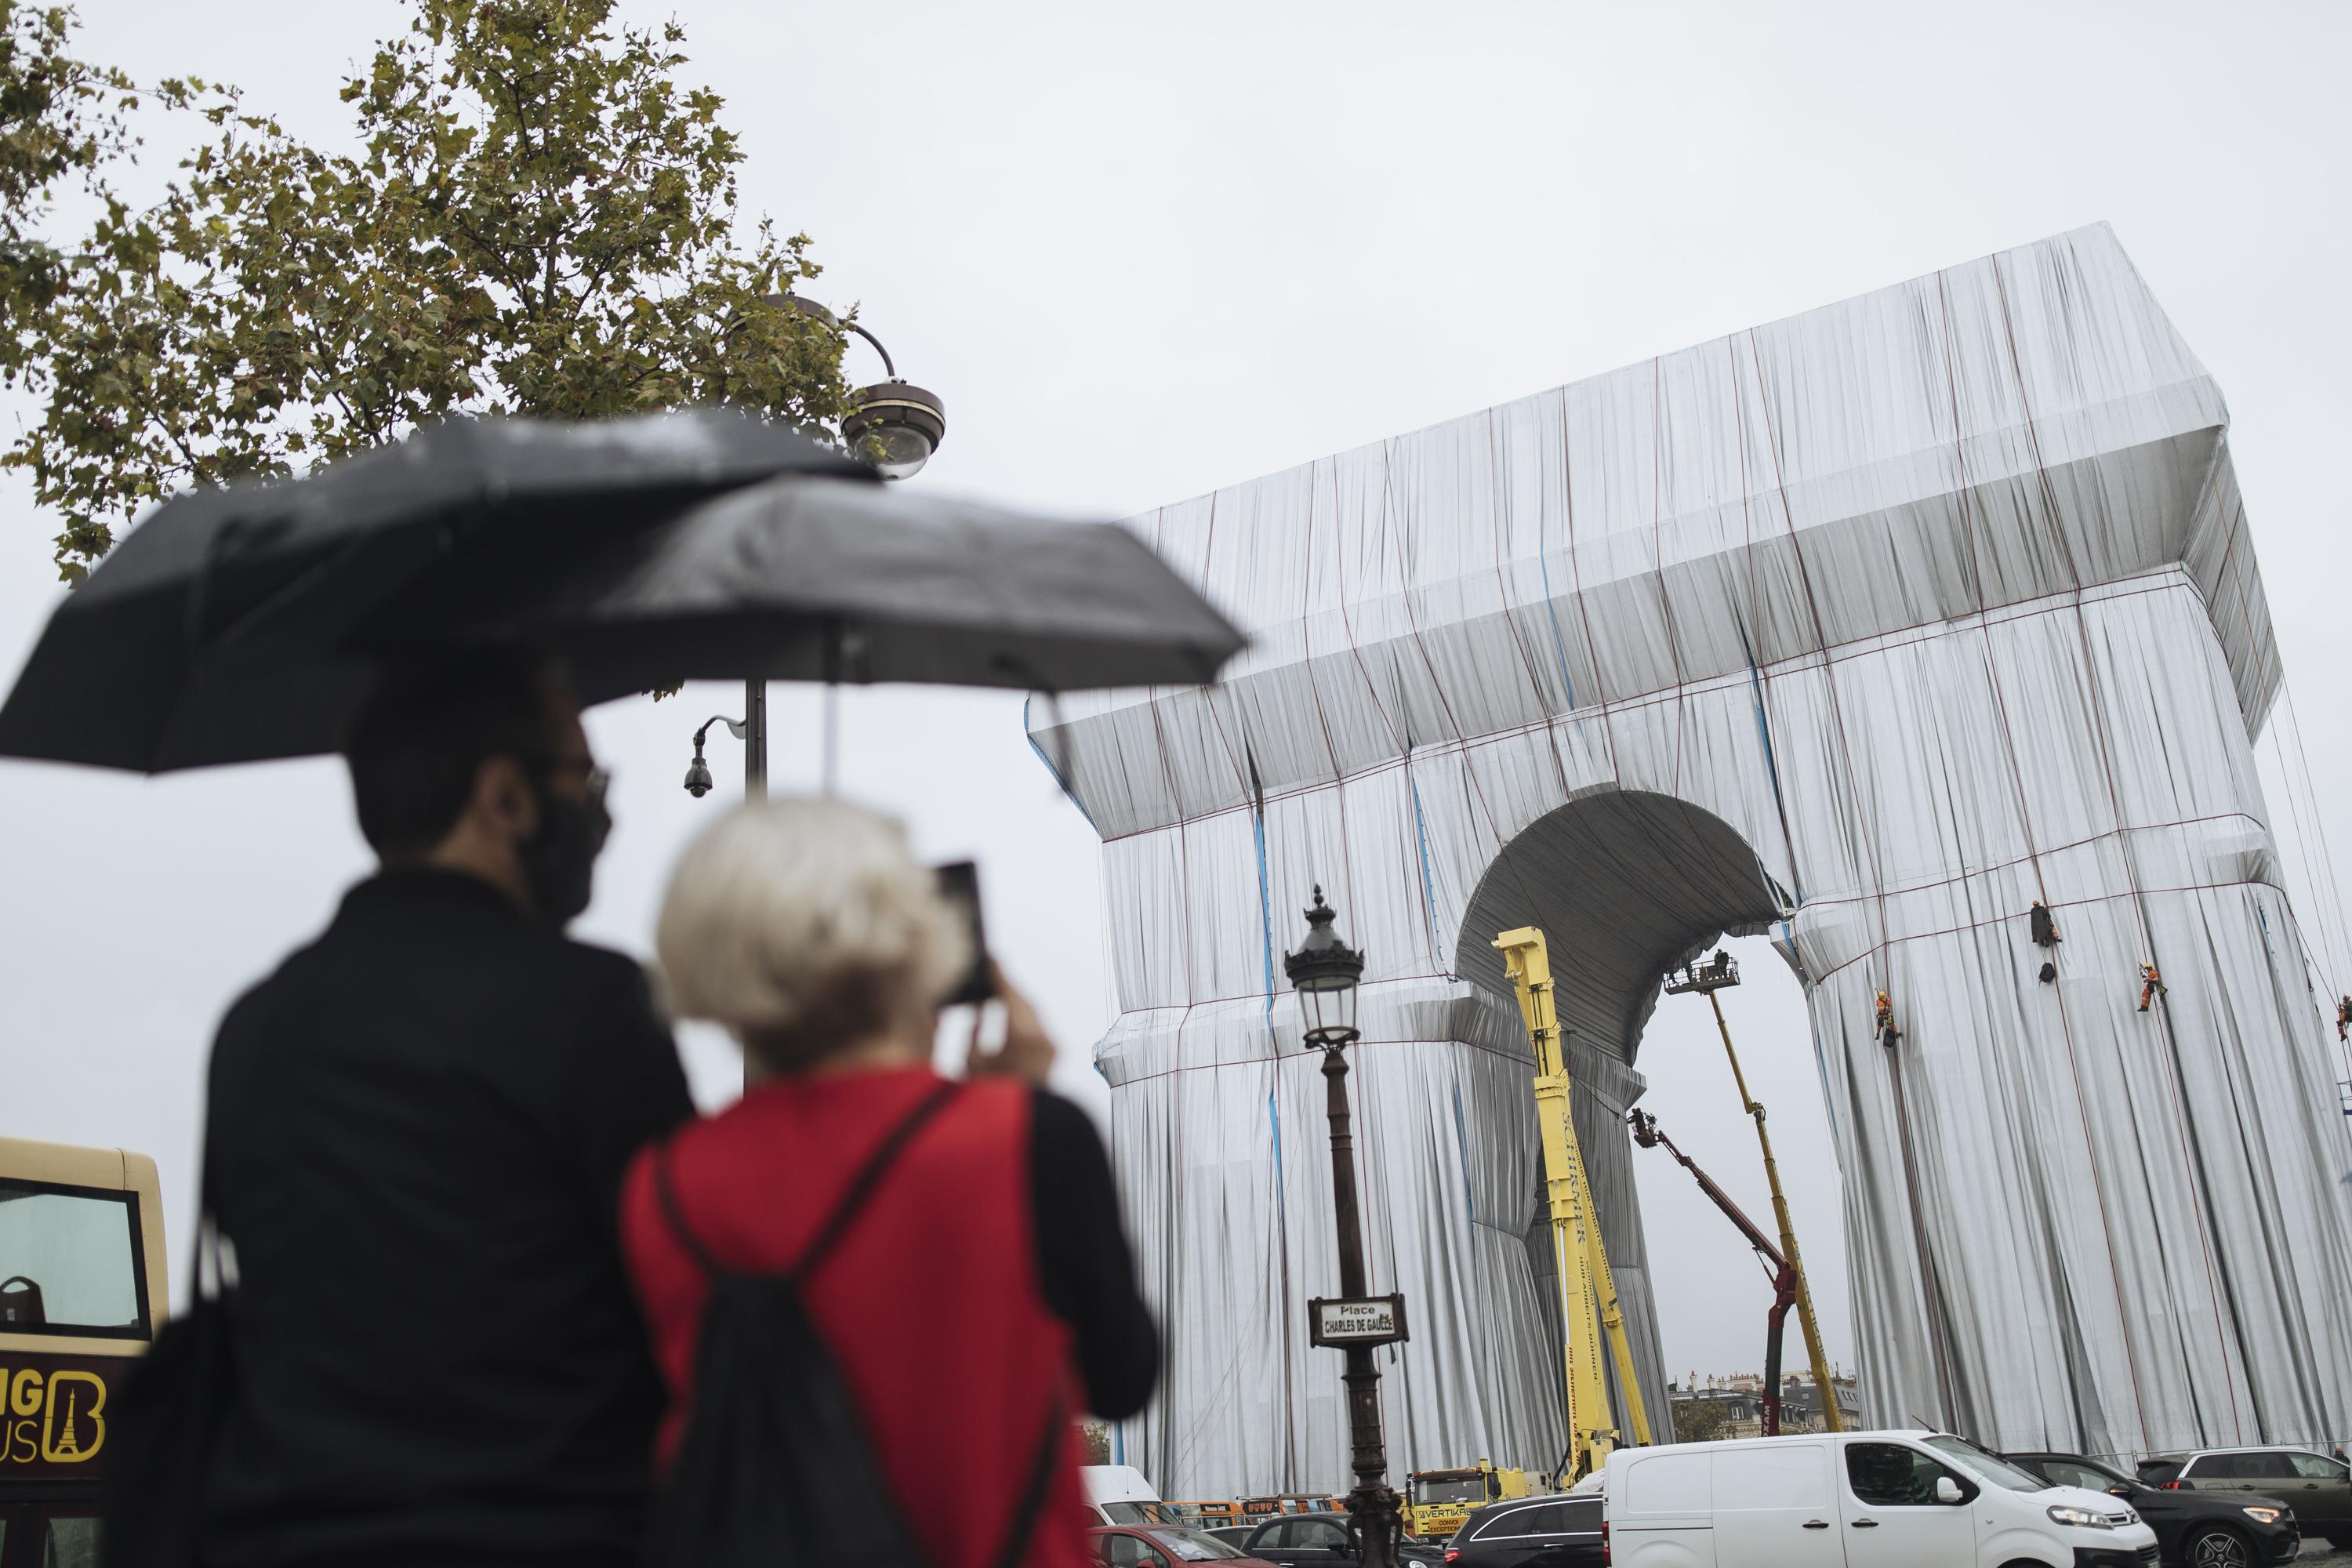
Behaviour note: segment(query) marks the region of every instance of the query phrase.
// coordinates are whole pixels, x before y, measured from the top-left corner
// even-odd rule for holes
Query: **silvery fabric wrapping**
[[[1175,1499],[1349,1484],[1337,1354],[1307,1347],[1303,1301],[1337,1291],[1323,1086],[1278,967],[1318,880],[1370,960],[1352,1086],[1372,1288],[1406,1294],[1412,1341],[1381,1357],[1391,1473],[1476,1460],[1549,1467],[1563,1447],[1561,1371],[1525,1043],[1491,937],[1526,922],[1549,932],[1583,1142],[1654,1422],[1667,1410],[1622,1110],[1643,1089],[1632,1059],[1664,970],[1728,931],[1769,931],[1802,980],[1841,1171],[1866,1419],[1946,1423],[1992,1445],[2131,1455],[2189,1445],[2352,1436],[2352,1151],[2251,751],[2282,679],[2216,389],[2103,226],[2078,231],[1138,517],[1131,525],[1255,636],[1219,685],[1032,704],[1032,732],[1102,836],[1119,1019],[1099,1045],[1129,1218],[1171,1343],[1164,1393],[1118,1434],[1123,1454]],[[2040,984],[2027,912],[2038,897],[2056,913],[2058,984]],[[2168,990],[2141,1015],[2138,964],[2152,957]],[[1882,986],[1903,1036],[1890,1053],[1872,1027]]]

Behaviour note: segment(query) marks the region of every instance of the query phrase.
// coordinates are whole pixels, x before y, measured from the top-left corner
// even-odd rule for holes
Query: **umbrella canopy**
[[[157,509],[58,607],[0,713],[0,753],[152,772],[333,752],[377,665],[389,658],[484,643],[527,644],[567,656],[583,700],[593,702],[698,678],[920,681],[1046,690],[1207,681],[1244,638],[1137,539],[1114,526],[1046,521],[885,488],[864,465],[746,416],[709,411],[599,423],[455,422],[301,479],[201,493]]]
[[[444,570],[391,605],[367,638],[376,647],[474,642],[525,642],[562,655],[583,699],[592,701],[703,678],[919,682],[1057,691],[1116,686],[1205,683],[1244,643],[1243,636],[1134,535],[1112,524],[1045,521],[950,500],[823,479],[782,479],[732,491],[644,528],[574,530],[559,562],[525,530],[507,531],[457,571]]]
[[[515,524],[626,527],[669,515],[687,503],[777,474],[825,475],[835,490],[881,488],[866,466],[776,426],[730,411],[708,410],[592,423],[458,419],[296,480],[247,483],[173,500],[150,514],[58,608],[0,713],[0,754],[85,763],[147,772],[333,751],[371,667],[347,647],[352,630],[422,574]]]

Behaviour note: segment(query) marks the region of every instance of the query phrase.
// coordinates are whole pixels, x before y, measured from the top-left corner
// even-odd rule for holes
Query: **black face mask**
[[[572,800],[551,793],[542,782],[534,781],[533,791],[539,813],[538,830],[517,849],[536,910],[550,922],[561,928],[584,910],[591,900],[594,863],[607,838],[612,824],[600,780],[592,784],[585,800]]]

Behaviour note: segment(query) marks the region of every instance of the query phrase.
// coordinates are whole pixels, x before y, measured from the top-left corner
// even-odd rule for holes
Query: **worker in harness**
[[[1885,990],[1881,989],[1876,992],[1875,1013],[1875,1026],[1880,1044],[1888,1050],[1893,1050],[1901,1037],[1900,1032],[1895,1027],[1891,998]]]
[[[2056,929],[2051,912],[2042,900],[2032,901],[2029,917],[2031,936],[2034,944],[2049,954],[2041,964],[2038,977],[2042,983],[2048,984],[2055,981],[2054,950],[2062,939]]]
[[[2137,1010],[2143,1013],[2149,1011],[2152,1000],[2156,995],[2168,994],[2155,962],[2145,962],[2139,966],[2143,985]]]
[[[2352,1030],[2352,993],[2341,996],[2336,1017],[2339,1043],[2346,1042],[2347,1038],[2347,1030]]]

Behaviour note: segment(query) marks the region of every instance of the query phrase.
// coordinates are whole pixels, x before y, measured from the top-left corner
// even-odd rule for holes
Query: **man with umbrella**
[[[0,754],[150,772],[344,751],[362,827],[383,869],[352,890],[328,931],[234,1006],[215,1047],[203,1204],[220,1237],[220,1295],[167,1331],[121,1407],[107,1526],[116,1561],[183,1560],[188,1535],[212,1563],[614,1562],[633,1554],[660,1396],[614,1244],[615,1185],[630,1153],[689,1111],[674,1046],[633,963],[565,940],[608,824],[577,707],[698,679],[938,682],[1045,691],[1211,681],[1244,638],[1135,536],[1114,525],[1055,522],[887,493],[873,471],[781,428],[719,412],[576,425],[456,420],[295,481],[194,493],[152,513],[56,611],[0,711]],[[519,646],[559,652],[572,685],[510,652]]]
[[[622,1562],[632,1553],[646,1499],[648,1447],[663,1401],[615,1247],[616,1187],[633,1152],[691,1113],[676,1048],[634,961],[565,939],[562,927],[583,910],[609,821],[575,706],[551,672],[514,655],[488,654],[393,670],[361,710],[345,748],[361,827],[383,866],[349,893],[327,931],[236,1004],[220,1027],[211,1068],[205,1200],[235,1263],[227,1321],[236,1385],[205,1482],[202,1538],[210,1563]]]

